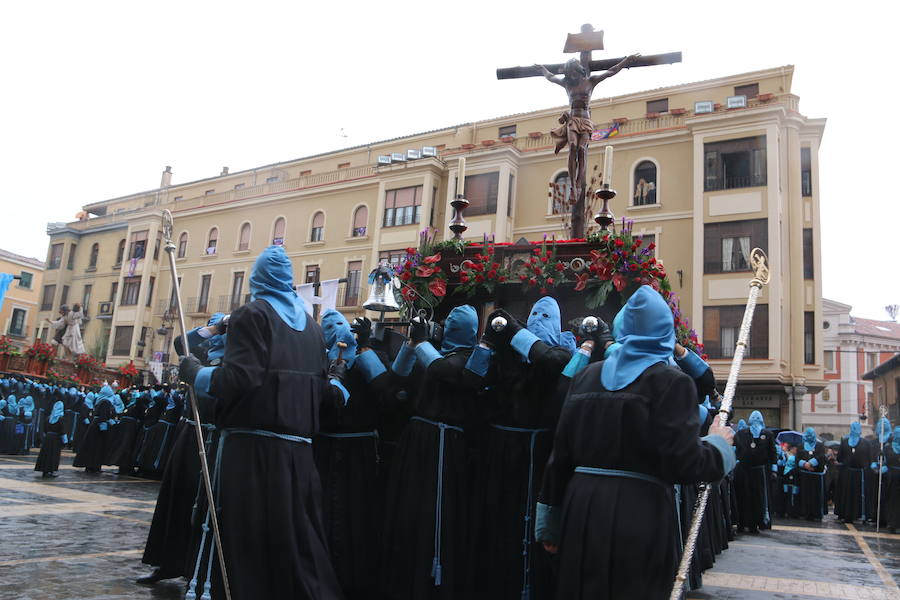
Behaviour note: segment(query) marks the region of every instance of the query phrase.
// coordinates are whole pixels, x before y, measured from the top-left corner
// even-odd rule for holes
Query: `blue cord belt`
[[[661,480],[648,474],[637,472],[624,470],[610,469],[582,466],[575,467],[575,472],[585,474],[610,477],[630,478],[644,481],[656,484],[667,489],[673,486]]]

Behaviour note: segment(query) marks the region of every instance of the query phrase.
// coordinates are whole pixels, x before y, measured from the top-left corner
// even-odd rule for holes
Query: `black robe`
[[[888,472],[883,474],[882,486],[885,491],[881,511],[888,528],[893,534],[900,526],[900,454],[894,451],[892,443],[888,442],[884,449],[885,464],[888,468]]]
[[[603,362],[590,365],[574,379],[562,410],[552,452],[546,468],[539,500],[560,515],[557,600],[630,598],[653,599],[669,598],[681,551],[673,484],[718,480],[724,475],[723,458],[715,447],[698,439],[699,421],[696,405],[696,389],[692,379],[677,369],[658,364],[649,367],[635,381],[619,391],[606,391],[599,380]],[[576,467],[597,468],[631,472],[631,477],[604,476],[575,472]]]
[[[209,391],[215,424],[220,433],[214,474],[224,552],[233,600],[254,600],[258,598],[335,599],[343,597],[329,559],[321,511],[321,488],[310,445],[298,438],[312,439],[319,427],[319,406],[326,391],[326,365],[324,341],[320,326],[309,318],[302,333],[290,328],[265,300],[258,299],[231,312],[223,364],[212,372]],[[224,598],[217,560],[212,560],[212,598]]]
[[[797,455],[798,467],[801,461],[816,461],[811,472],[801,466],[798,470],[797,477],[798,484],[800,488],[798,517],[810,520],[821,520],[825,506],[825,473],[826,453],[824,445],[817,441],[812,451],[806,451],[802,442],[798,449]]]
[[[552,592],[551,561],[541,544],[534,541],[534,516],[537,497],[561,407],[571,379],[560,374],[573,356],[569,350],[536,341],[529,351],[529,363],[511,348],[502,348],[494,358],[495,368],[490,381],[492,412],[482,459],[478,463],[477,494],[475,503],[477,532],[473,537],[470,569],[475,580],[474,593],[480,597],[501,600],[548,597]]]
[[[62,416],[54,423],[49,423],[49,416],[43,426],[44,434],[44,438],[41,445],[39,454],[35,464],[34,470],[43,473],[51,473],[57,471],[59,468],[62,445],[62,437],[64,434],[64,422]]]
[[[135,461],[135,448],[142,430],[141,422],[144,414],[145,406],[139,398],[125,409],[116,426],[110,442],[110,446],[105,464],[118,466],[123,473],[129,473],[133,469]]]
[[[465,367],[473,350],[463,349],[434,360],[425,370],[421,388],[417,394],[417,410],[404,431],[397,449],[385,513],[384,553],[382,564],[382,592],[385,598],[409,600],[436,598],[451,600],[464,597],[468,566],[467,555],[470,523],[467,513],[472,500],[468,491],[467,442],[465,429],[473,419],[477,403],[476,395],[484,386],[484,378]]]
[[[166,400],[164,394],[157,395],[155,399],[152,399],[152,393],[148,393],[147,406],[144,412],[134,449],[134,466],[140,468],[140,464],[145,464],[151,461],[147,458],[152,455],[153,449],[152,444],[148,443],[149,434],[152,429],[159,421],[166,407]]]
[[[867,520],[867,504],[866,495],[867,481],[869,477],[872,452],[870,444],[867,440],[861,438],[855,447],[851,447],[848,442],[848,437],[842,438],[837,460],[840,465],[840,472],[836,492],[836,508],[835,512],[843,521]]]
[[[96,403],[93,412],[93,417],[83,436],[82,442],[73,462],[74,467],[84,467],[89,471],[100,471],[105,458],[109,426],[108,421],[114,418],[115,410],[112,403],[104,400]]]
[[[70,440],[73,450],[78,453],[86,437],[87,431],[90,425],[92,409],[88,407],[86,403],[82,400],[75,409],[76,417],[73,432],[68,435],[75,439]]]
[[[156,399],[165,409],[157,422],[148,429],[144,438],[139,459],[136,465],[140,471],[147,475],[159,475],[165,467],[168,456],[175,438],[175,429],[181,417],[182,403],[176,400],[172,408],[165,408],[169,398],[164,395]]]
[[[753,438],[750,427],[736,433],[734,437],[735,450],[738,463],[734,471],[734,477],[738,508],[738,528],[752,531],[771,528],[771,510],[769,502],[769,480],[772,466],[776,461],[775,440],[771,432],[763,429],[758,438]]]

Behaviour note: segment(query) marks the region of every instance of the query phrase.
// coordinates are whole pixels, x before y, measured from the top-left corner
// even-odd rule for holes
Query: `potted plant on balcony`
[[[52,360],[54,359],[56,351],[55,347],[50,344],[36,340],[32,346],[27,349],[26,354],[28,360],[27,371],[38,376],[44,376]]]
[[[0,372],[4,372],[8,369],[11,356],[17,356],[19,353],[17,346],[6,336],[0,336]]]

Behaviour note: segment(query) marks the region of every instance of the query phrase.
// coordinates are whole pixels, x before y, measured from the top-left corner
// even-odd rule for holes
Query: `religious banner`
[[[616,123],[611,127],[603,129],[596,129],[592,131],[591,137],[591,141],[598,141],[617,136],[619,133],[619,123]]]

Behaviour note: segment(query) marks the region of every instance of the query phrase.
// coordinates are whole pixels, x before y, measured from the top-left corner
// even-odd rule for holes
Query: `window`
[[[73,270],[74,266],[75,257],[77,246],[76,244],[71,244],[69,253],[67,261],[67,270]]]
[[[804,279],[814,279],[813,243],[813,233],[811,228],[803,228],[803,273]]]
[[[183,200],[183,196],[177,196],[173,198],[173,202],[177,202]]]
[[[239,184],[235,184],[233,189],[236,190],[244,189],[245,187],[245,183],[237,183]]]
[[[507,206],[507,217],[511,217],[512,213],[515,185],[515,177],[510,173],[508,185]],[[434,198],[433,194],[432,205],[432,213],[433,215]],[[430,220],[429,226],[431,222]]]
[[[124,306],[137,305],[140,287],[141,279],[140,277],[127,277],[123,279],[122,295],[120,305]]]
[[[757,97],[759,94],[759,83],[754,83],[750,84],[747,84],[734,87],[734,96],[746,96],[748,99]]]
[[[517,128],[515,124],[514,125],[504,126],[499,128],[498,133],[498,137],[502,139],[502,138],[507,137],[516,137],[516,130]]]
[[[81,304],[83,314],[87,317],[89,314],[89,309],[91,301],[92,291],[92,284],[85,284],[83,291]]]
[[[310,235],[310,242],[316,242],[323,241],[324,233],[324,227],[325,217],[323,212],[319,211],[313,217]]]
[[[402,250],[393,250],[381,251],[379,254],[379,263],[385,262],[393,266],[401,263],[406,258],[406,251],[401,249]]]
[[[354,211],[353,220],[353,224],[352,237],[365,237],[367,232],[368,212],[368,208],[364,205],[359,207]]]
[[[271,176],[266,178],[266,183],[273,183],[279,181],[279,177],[277,176]]]
[[[208,237],[208,241],[206,246],[205,255],[215,255],[217,249],[218,229],[214,227],[210,231]]]
[[[245,275],[244,272],[235,272],[233,276],[233,281],[231,293],[229,311],[232,311],[242,305],[241,299],[242,289]]]
[[[148,237],[148,230],[133,232],[131,236],[128,255],[130,259],[140,259],[146,257],[146,249]]]
[[[878,364],[878,353],[872,352],[865,352],[865,368],[866,372],[873,370]]]
[[[804,363],[808,365],[815,365],[815,347],[814,324],[814,312],[806,311],[804,314]]]
[[[159,254],[161,242],[160,234],[158,231],[155,238],[154,247],[153,260],[159,260]]]
[[[835,351],[828,350],[824,352],[824,367],[826,371],[831,372],[835,371]]]
[[[181,277],[178,277],[178,288],[174,286],[171,290],[170,295],[170,299],[168,307],[167,312],[174,315],[177,304],[176,291],[175,289],[180,289],[181,281]]]
[[[63,285],[62,290],[60,302],[60,306],[68,304],[68,299],[70,286],[66,285]]]
[[[201,281],[200,296],[199,294],[197,313],[204,313],[208,312],[208,304],[211,281],[211,274],[202,275]]]
[[[109,301],[114,303],[117,299],[118,285],[118,283],[119,282],[116,281],[112,282],[111,287]]]
[[[351,163],[349,162],[345,162],[343,163],[339,163],[337,166],[338,169],[342,169],[349,168]]]
[[[812,184],[811,161],[811,150],[808,146],[801,148],[801,186],[802,196],[807,197],[812,196]]]
[[[144,357],[144,349],[146,345],[146,341],[147,333],[149,328],[145,327],[141,327],[141,331],[137,345],[136,357]]]
[[[17,285],[17,287],[25,289],[31,289],[33,281],[33,275],[31,272],[23,271],[20,274],[20,279]]]
[[[311,175],[312,171],[310,170],[301,170],[299,174],[300,177],[307,176]]]
[[[704,307],[704,321],[703,340],[709,357],[715,359],[731,358],[734,353],[740,327],[745,309],[744,305],[732,306]],[[745,353],[745,358],[767,358],[769,341],[768,320],[768,305],[760,304],[756,307],[747,349]]]
[[[634,185],[633,206],[653,205],[657,203],[657,169],[655,164],[651,161],[642,161],[635,167],[634,176]]]
[[[648,114],[659,113],[664,113],[669,111],[668,102],[668,97],[663,99],[659,99],[646,102],[646,111]]]
[[[385,208],[383,226],[388,227],[408,225],[420,222],[420,216],[423,188],[422,186],[409,187],[390,190],[386,192]]]
[[[570,180],[567,170],[557,175],[553,182],[551,191],[552,203],[552,214],[564,214],[568,213],[568,208],[574,202],[570,197],[571,189]]]
[[[54,285],[44,285],[41,303],[41,311],[48,311],[52,309],[55,294],[56,286]]]
[[[767,247],[767,219],[762,219],[704,224],[704,237],[705,273],[709,274],[745,271],[749,270],[750,252],[754,247],[758,247],[765,251]]]
[[[766,136],[759,136],[705,144],[704,149],[705,191],[711,191],[762,186],[767,184],[766,164]]]
[[[279,217],[275,222],[274,226],[272,244],[275,245],[284,245],[285,229],[285,220],[283,217]]]
[[[64,244],[59,243],[51,245],[50,255],[48,263],[47,269],[56,269],[60,267],[62,258],[63,248]]]
[[[129,356],[131,352],[131,343],[134,330],[134,326],[117,326],[115,329],[112,353],[113,355],[124,356]]]
[[[465,177],[465,185],[464,194],[469,203],[465,213],[466,217],[470,216],[496,213],[497,200],[499,184],[499,172],[494,172]]]
[[[26,310],[18,308],[13,308],[8,333],[10,336],[25,337],[25,322],[27,314]]]
[[[126,240],[122,239],[119,243],[117,250],[117,254],[116,261],[114,266],[116,267],[121,266],[124,256]]]
[[[188,239],[188,236],[186,232],[184,232],[179,236],[179,240],[177,254],[177,258],[184,258],[186,255]]]
[[[238,251],[244,251],[249,250],[250,246],[251,231],[251,227],[250,223],[244,223],[241,227],[239,234],[239,238]]]
[[[316,283],[319,279],[319,265],[307,265],[305,271],[304,283]]]
[[[827,403],[831,401],[830,392],[831,391],[827,389],[823,389],[821,397],[821,401],[824,403]]]
[[[151,306],[154,291],[155,283],[155,277],[150,276],[149,281],[148,290],[146,300],[146,305],[147,307]]]
[[[89,259],[89,268],[96,268],[99,254],[99,243],[94,243],[91,248],[91,251]]]
[[[362,261],[353,261],[348,263],[347,280],[344,302],[344,306],[355,306],[359,305],[360,281],[362,266]]]
[[[215,191],[214,189],[209,189],[204,191],[204,196],[209,196],[216,192]]]

